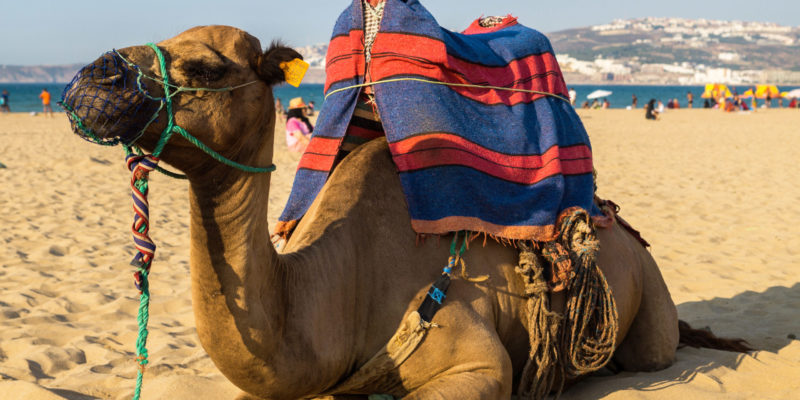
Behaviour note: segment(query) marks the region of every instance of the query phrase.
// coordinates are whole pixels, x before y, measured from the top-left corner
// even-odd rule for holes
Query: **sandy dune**
[[[650,244],[678,307],[680,317],[698,327],[710,326],[716,334],[744,338],[761,351],[746,355],[707,350],[681,349],[676,364],[664,371],[589,378],[566,393],[562,398],[655,399],[791,399],[800,386],[800,294],[800,174],[794,165],[800,144],[800,112],[793,110],[769,110],[737,115],[708,110],[680,110],[666,113],[660,122],[645,121],[642,111],[590,110],[580,112],[593,141],[600,195],[621,204],[621,215],[639,229]],[[8,167],[0,170],[0,241],[0,399],[125,399],[132,394],[136,369],[134,355],[138,298],[128,263],[134,252],[128,232],[132,217],[127,177],[121,149],[91,145],[71,134],[65,117],[50,119],[22,114],[0,115],[0,162]],[[153,296],[149,344],[151,363],[146,373],[143,399],[230,399],[238,390],[223,378],[198,343],[189,299],[187,183],[155,174],[151,184],[152,236],[159,247],[151,279]],[[269,215],[274,222],[287,199],[298,157],[284,152],[280,131]]]

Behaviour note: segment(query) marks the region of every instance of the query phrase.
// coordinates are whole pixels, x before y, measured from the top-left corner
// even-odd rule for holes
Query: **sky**
[[[263,46],[278,37],[288,45],[296,47],[327,42],[335,21],[342,10],[350,4],[352,0],[157,0],[120,1],[72,0],[0,0],[0,65],[52,65],[89,62],[108,50],[163,40],[197,25],[222,24],[242,28],[260,39]],[[800,26],[800,0],[555,0],[421,0],[422,4],[434,15],[442,26],[452,30],[462,30],[473,20],[482,15],[504,15],[510,13],[520,18],[521,23],[545,33],[607,23],[619,18],[672,17],[771,22],[789,26]]]

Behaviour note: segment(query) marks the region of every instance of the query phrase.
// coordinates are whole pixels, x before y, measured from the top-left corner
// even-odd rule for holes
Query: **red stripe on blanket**
[[[331,84],[342,80],[354,78],[362,74],[365,70],[365,61],[363,45],[364,35],[362,30],[352,30],[348,36],[340,36],[335,38],[330,42],[326,58],[326,80],[324,92],[328,91]]]
[[[516,168],[540,168],[549,160],[556,158],[563,160],[589,159],[590,164],[592,155],[590,148],[584,144],[560,148],[554,146],[541,155],[511,155],[497,152],[470,141],[462,137],[447,133],[429,133],[431,134],[418,135],[390,144],[390,149],[393,155],[398,156],[413,155],[425,151],[437,151],[443,148],[459,149],[464,152],[471,153],[499,165]]]
[[[306,169],[318,171],[327,172],[331,170],[333,166],[335,160],[335,156],[327,155],[323,155],[305,152],[303,155],[298,165],[298,169]]]
[[[346,136],[352,136],[364,139],[371,140],[383,136],[385,132],[367,129],[353,125],[350,125],[347,130]]]
[[[475,64],[446,54],[444,43],[424,37],[393,33],[382,33],[377,36],[372,52],[373,58],[370,70],[372,80],[376,81],[399,75],[416,75],[447,83],[476,84],[515,88],[564,95],[568,92],[555,56],[549,53],[528,56],[500,67],[491,67]],[[452,88],[464,96],[489,104],[505,103],[509,105],[536,100],[545,95],[509,91],[474,88]],[[518,80],[526,81],[514,83]]]
[[[307,148],[305,152],[308,153],[314,153],[324,155],[329,155],[334,156],[337,154],[339,147],[342,138],[312,137]]]
[[[543,166],[536,168],[522,168],[505,166],[494,163],[462,149],[451,148],[426,151],[392,157],[400,172],[409,172],[427,168],[458,165],[475,169],[497,178],[512,182],[529,185],[535,184],[554,175],[574,175],[592,172],[592,159],[563,160],[556,156],[542,158]]]

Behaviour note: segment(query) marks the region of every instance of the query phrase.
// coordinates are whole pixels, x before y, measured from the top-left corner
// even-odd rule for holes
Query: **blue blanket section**
[[[378,106],[388,141],[392,143],[422,132],[455,132],[474,143],[501,153],[512,155],[522,155],[541,154],[554,145],[565,147],[577,144],[589,143],[589,138],[579,118],[570,104],[557,98],[547,97],[531,103],[522,103],[509,107],[505,105],[488,105],[462,96],[449,87],[413,81],[402,81],[383,84],[375,87]]]
[[[447,168],[435,168],[399,174],[412,218],[418,220],[434,221],[454,215],[479,217],[483,220],[497,225],[508,226],[542,226],[555,224],[560,211],[572,207],[585,208],[585,198],[592,195],[593,179],[591,175],[563,176],[559,175],[548,178],[538,183],[535,188],[541,192],[541,196],[531,196],[530,186],[492,178],[481,172],[470,168],[459,166],[451,166]],[[599,209],[595,209],[595,215],[601,215]]]

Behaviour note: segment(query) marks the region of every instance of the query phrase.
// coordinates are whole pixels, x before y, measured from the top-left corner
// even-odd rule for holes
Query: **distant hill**
[[[711,82],[743,84],[753,83],[800,84],[800,27],[788,27],[770,23],[682,19],[678,18],[643,18],[639,19],[616,20],[609,24],[565,30],[546,34],[550,39],[568,83],[587,83],[602,82],[668,84],[697,84]],[[0,82],[68,82],[82,65],[75,64],[62,66],[0,66]],[[312,66],[303,83],[324,83],[324,71],[327,43],[296,48]]]
[[[566,53],[579,60],[589,61],[598,58],[607,58],[631,60],[641,63],[689,63],[736,69],[762,69],[777,68],[800,71],[800,28],[785,27],[773,24],[657,18],[616,21],[612,24],[554,32],[548,35],[557,53]]]
[[[770,23],[682,19],[678,18],[643,18],[615,21],[610,24],[565,30],[548,34],[563,70],[577,79],[604,80],[638,83],[705,83],[712,81],[735,83],[755,83],[767,81],[774,83],[800,82],[800,27],[788,27]]]
[[[77,72],[83,65],[81,64],[72,64],[68,65],[44,66],[18,66],[0,65],[0,83],[65,83],[70,81]]]

